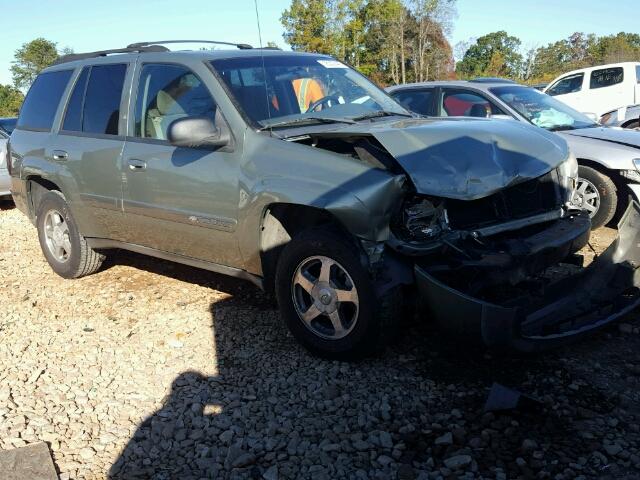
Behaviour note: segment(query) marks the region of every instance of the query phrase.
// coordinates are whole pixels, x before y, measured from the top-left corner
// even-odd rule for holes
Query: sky
[[[173,39],[211,39],[259,45],[254,0],[111,0],[98,2],[94,0],[22,0],[18,7],[14,1],[0,0],[3,17],[0,38],[0,84],[11,83],[10,67],[15,51],[24,43],[38,37],[44,37],[57,43],[59,48],[70,47],[79,52],[122,47],[134,42]],[[450,39],[451,45],[498,30],[505,30],[521,39],[524,47],[539,46],[564,38],[576,31],[605,35],[621,31],[638,32],[638,0],[618,0],[607,2],[600,0],[458,0],[458,15]],[[274,40],[281,48],[286,46],[282,38],[282,27],[279,21],[282,11],[290,5],[290,0],[258,0],[263,43]]]

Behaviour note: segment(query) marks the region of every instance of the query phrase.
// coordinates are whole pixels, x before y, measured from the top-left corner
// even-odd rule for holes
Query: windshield
[[[264,59],[258,56],[213,60],[211,64],[221,77],[243,111],[253,122],[263,127],[311,122],[364,118],[375,112],[384,112],[401,115],[408,115],[407,111],[380,89],[359,73],[338,61],[326,56],[296,55],[265,55]]]
[[[535,125],[550,130],[568,130],[592,127],[597,125],[593,120],[556,99],[535,89],[521,86],[503,86],[489,89],[492,93]]]

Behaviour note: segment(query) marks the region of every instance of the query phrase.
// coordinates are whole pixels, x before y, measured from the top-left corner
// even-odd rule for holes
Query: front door
[[[128,242],[157,250],[231,266],[240,265],[241,259],[235,235],[239,202],[238,173],[241,148],[239,141],[216,150],[178,147],[172,146],[167,140],[169,127],[173,121],[192,116],[206,116],[218,124],[225,121],[210,91],[197,75],[186,66],[158,63],[141,65],[133,86],[137,91],[134,101],[134,121],[129,124],[133,131],[127,139],[123,156],[124,174],[124,208],[128,231]]]
[[[584,85],[585,81],[585,76],[583,72],[579,73],[568,75],[558,80],[549,88],[545,91],[548,95],[556,97],[559,100],[579,111],[583,111],[583,105],[585,92],[588,87]]]

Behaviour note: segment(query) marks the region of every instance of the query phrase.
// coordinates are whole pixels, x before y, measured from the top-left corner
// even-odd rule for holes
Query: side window
[[[122,64],[92,66],[86,90],[82,119],[82,131],[88,133],[117,135],[120,112],[120,106],[126,70],[126,65]]]
[[[640,65],[638,66],[636,66],[636,75],[637,83],[639,83],[640,85]]]
[[[611,68],[596,70],[592,71],[590,79],[590,89],[596,89],[612,86],[623,82],[624,76],[624,69],[621,67],[614,67],[616,68]]]
[[[441,98],[441,116],[465,116],[486,118],[494,114],[502,114],[503,112],[496,106],[481,95],[470,91],[459,89],[445,89]]]
[[[42,130],[51,130],[57,109],[66,87],[72,74],[72,70],[43,73],[37,77],[30,89],[20,111],[17,127]]]
[[[422,115],[431,115],[433,93],[433,89],[427,89],[425,90],[405,90],[392,94],[393,98],[397,100],[400,104],[409,110]]]
[[[216,105],[208,89],[194,73],[185,67],[175,65],[147,64],[141,70],[137,93],[135,115],[135,137],[166,140],[168,129],[171,123],[179,119],[191,116],[206,116],[215,122]]]
[[[571,75],[563,78],[556,82],[551,88],[546,91],[547,94],[553,96],[579,92],[582,88],[584,76],[583,72],[577,74]]]
[[[84,67],[76,82],[66,109],[62,130],[67,131],[82,131],[82,112],[88,76],[91,67]]]

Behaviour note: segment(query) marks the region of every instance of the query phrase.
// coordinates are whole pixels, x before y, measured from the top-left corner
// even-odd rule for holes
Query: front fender
[[[294,182],[287,178],[277,177],[267,177],[257,184],[254,190],[245,194],[252,200],[242,214],[239,233],[240,247],[249,269],[259,268],[260,236],[255,233],[260,231],[262,220],[267,209],[273,204],[289,204],[312,207],[324,210],[332,214],[348,232],[358,238],[378,242],[385,241],[389,235],[389,224],[391,216],[401,201],[405,179],[404,175],[393,175],[381,170],[370,169],[360,175],[336,185],[332,185],[307,179]]]

